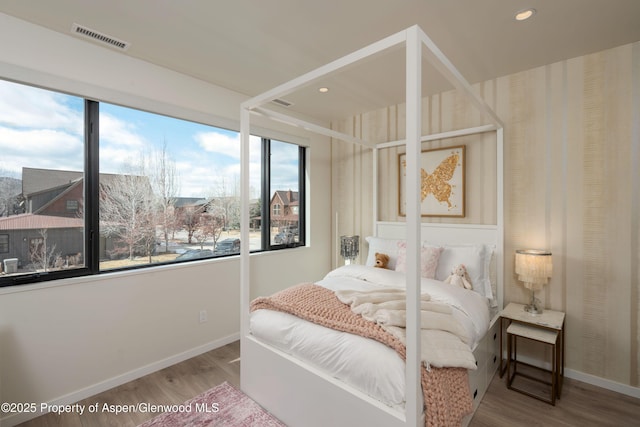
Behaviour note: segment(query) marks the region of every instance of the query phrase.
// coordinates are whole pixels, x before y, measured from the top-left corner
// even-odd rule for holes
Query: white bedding
[[[266,343],[309,363],[338,379],[393,407],[402,407],[404,403],[404,362],[394,350],[376,341],[355,335],[326,328],[285,313],[267,310],[257,310],[251,313],[250,326],[251,333]],[[430,294],[430,301],[448,303],[452,308],[452,314],[464,328],[470,340],[469,345],[471,349],[475,347],[489,327],[489,300],[477,293],[430,279],[422,279],[421,291]],[[359,265],[348,265],[332,271],[316,284],[332,290],[365,290],[405,287],[405,277],[403,273]]]

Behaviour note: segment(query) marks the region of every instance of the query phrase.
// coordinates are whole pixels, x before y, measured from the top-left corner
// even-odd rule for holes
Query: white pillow
[[[435,279],[443,281],[449,276],[453,267],[459,264],[464,264],[468,271],[473,285],[473,290],[490,299],[494,299],[490,275],[490,268],[494,247],[487,245],[445,245],[440,255],[436,272]],[[406,241],[402,239],[392,239],[370,236],[365,239],[370,246],[365,266],[375,266],[375,252],[387,254],[390,258],[387,269],[395,270],[398,257],[398,244]],[[440,247],[440,245],[430,244],[425,240],[421,247]]]
[[[388,269],[395,270],[398,252],[398,243],[405,241],[400,239],[388,239],[371,236],[369,236],[364,239],[368,242],[369,246],[367,259],[365,265],[368,266],[375,266],[375,253],[377,252],[385,254],[390,257],[387,267]]]
[[[489,299],[493,299],[490,277],[490,264],[493,252],[493,248],[487,245],[445,245],[439,259],[435,279],[443,281],[451,274],[452,269],[459,264],[464,264],[472,282],[473,290],[483,295]]]

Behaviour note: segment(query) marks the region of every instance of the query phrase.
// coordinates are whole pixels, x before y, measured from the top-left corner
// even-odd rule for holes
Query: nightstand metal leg
[[[505,332],[504,334],[505,328],[504,323],[506,322],[510,323],[510,319],[502,318],[502,316],[499,320],[500,324],[499,351],[500,362],[499,367],[499,375],[501,379],[507,370],[507,360],[509,356],[508,354],[506,360],[504,357],[504,338]]]

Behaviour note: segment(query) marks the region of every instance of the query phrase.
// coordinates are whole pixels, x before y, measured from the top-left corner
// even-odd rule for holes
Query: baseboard
[[[640,388],[627,385],[603,378],[571,369],[565,368],[565,377],[568,378],[577,380],[588,384],[640,399]],[[518,360],[528,364],[549,370],[551,366],[549,362],[540,363],[542,361],[525,356],[518,355]],[[506,357],[506,352],[503,356]]]
[[[573,379],[599,387],[623,394],[640,399],[640,388],[627,385],[592,375],[570,369],[565,369],[565,377]]]
[[[160,370],[236,341],[240,338],[239,332],[231,335],[188,350],[130,371],[65,395],[47,402],[52,405],[65,405],[74,403],[147,375]],[[11,415],[0,419],[0,427],[12,427],[41,415],[45,412],[38,412],[34,413],[20,413]]]

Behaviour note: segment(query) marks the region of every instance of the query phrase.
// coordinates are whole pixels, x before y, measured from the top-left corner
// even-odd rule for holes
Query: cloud
[[[84,160],[83,139],[79,136],[62,131],[51,129],[18,130],[4,127],[0,127],[0,152],[6,168],[10,164],[11,170],[15,168],[30,167],[75,170],[81,170]]]
[[[234,194],[234,186],[240,186],[240,142],[239,135],[223,130],[218,131],[214,130],[208,132],[199,132],[192,136],[197,145],[191,149],[175,150],[179,156],[175,161],[181,183],[179,195],[187,197],[205,197],[213,195],[220,195],[224,192]],[[260,171],[261,154],[259,137],[250,137],[250,186],[255,193],[259,192],[261,176]]]
[[[83,99],[28,86],[0,80],[0,151],[5,168],[12,171],[21,170],[23,166],[28,167],[70,170],[82,170],[84,162],[84,130]]]
[[[240,159],[241,149],[240,138],[240,134],[229,134],[212,131],[213,132],[201,132],[194,135],[194,138],[200,147],[208,153],[216,153],[231,157],[236,159]]]
[[[101,146],[113,145],[125,147],[130,150],[139,151],[143,150],[150,145],[132,123],[124,121],[107,113],[100,113],[100,138]]]
[[[26,129],[33,128],[43,128],[60,130],[77,135],[82,135],[84,127],[82,108],[84,99],[48,91],[41,89],[0,80],[0,123],[9,127]]]
[[[272,168],[271,175],[271,188],[275,190],[290,190],[298,191],[298,165],[289,163],[280,163],[275,167]]]
[[[186,197],[205,197],[215,195],[221,195],[225,192],[233,195],[235,185],[240,186],[240,163],[238,159],[230,161],[227,157],[205,153],[190,152],[190,155],[184,156],[175,163],[180,182],[180,195]],[[259,192],[261,179],[260,168],[260,160],[258,155],[257,160],[250,163],[250,186]]]
[[[299,149],[297,145],[278,141],[272,141],[271,146],[272,161],[271,176],[271,188],[274,190],[298,190],[298,165]]]
[[[101,146],[100,151],[100,173],[112,173],[116,174],[121,173],[134,173],[131,169],[136,169],[139,165],[141,168],[141,152],[131,150],[126,147],[108,146]]]
[[[181,196],[198,197],[236,193],[240,182],[240,162],[241,146],[239,133],[119,107],[104,104],[100,111],[100,169],[102,173],[122,173],[125,166],[139,164],[143,155],[150,156],[160,148],[160,143],[166,140],[168,152],[175,163],[178,176]],[[23,166],[41,168],[72,170],[82,170],[84,162],[84,99],[10,82],[0,81],[0,159],[2,172],[18,176]],[[272,189],[297,189],[297,145],[274,141],[272,145]],[[261,138],[256,136],[250,136],[250,177],[251,197],[256,197],[261,187]]]

